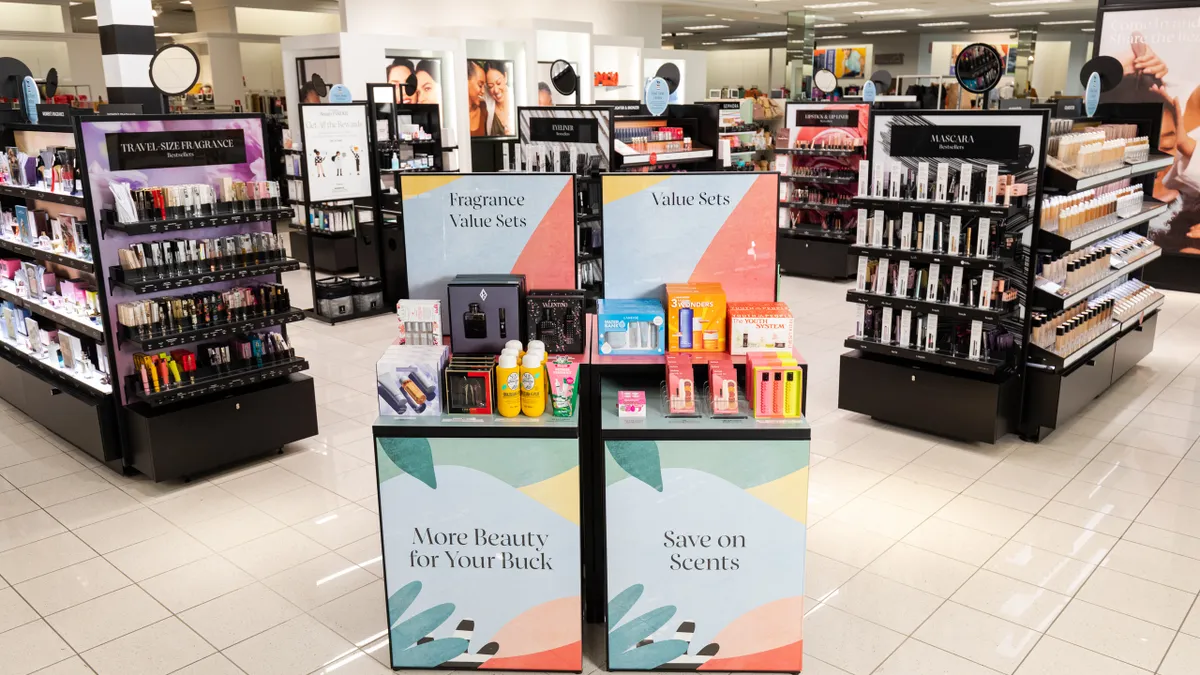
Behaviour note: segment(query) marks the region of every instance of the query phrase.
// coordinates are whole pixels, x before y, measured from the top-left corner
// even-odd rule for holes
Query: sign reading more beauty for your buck
[[[301,104],[300,113],[303,136],[302,140],[307,171],[307,196],[309,202],[317,202],[368,197],[372,194],[366,104]]]

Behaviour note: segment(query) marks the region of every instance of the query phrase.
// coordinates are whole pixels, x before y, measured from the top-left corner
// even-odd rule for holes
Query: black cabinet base
[[[1144,268],[1142,278],[1144,282],[1156,288],[1192,292],[1200,292],[1200,274],[1196,274],[1200,267],[1200,256],[1173,254],[1165,254]]]
[[[232,464],[279,450],[283,445],[318,434],[314,382],[310,377],[298,374],[234,392],[206,403],[190,402],[186,405],[157,408],[136,404],[126,408],[132,467],[155,481],[188,478]]]
[[[335,273],[354,271],[358,264],[356,237],[351,233],[347,236],[334,236],[312,235],[314,264],[309,262],[308,258],[307,233],[292,229],[289,233],[290,245],[294,260],[307,264],[322,272]]]
[[[856,273],[856,258],[850,255],[850,241],[845,242],[815,238],[798,238],[790,236],[777,236],[777,261],[783,274],[831,279],[843,279],[853,277]]]
[[[840,367],[839,408],[867,415],[884,422],[963,441],[994,443],[1015,428],[1020,391],[1019,380],[1014,376],[995,380],[962,374],[956,375],[936,369],[920,367],[857,351],[842,354]]]
[[[60,384],[43,379],[35,372],[27,370],[0,355],[0,397],[46,428],[100,461],[108,462],[120,458],[121,453],[116,424],[115,402],[112,397],[89,396],[64,389]]]

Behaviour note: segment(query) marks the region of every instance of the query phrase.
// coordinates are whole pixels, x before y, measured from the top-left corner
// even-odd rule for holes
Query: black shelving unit
[[[122,232],[127,235],[157,234],[225,226],[236,224],[278,220],[292,217],[292,209],[284,207],[280,208],[254,209],[249,211],[233,212],[207,216],[174,218],[130,223],[121,223],[112,218],[104,222],[104,229]]]

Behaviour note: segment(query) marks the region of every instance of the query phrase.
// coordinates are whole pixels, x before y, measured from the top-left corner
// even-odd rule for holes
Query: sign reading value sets
[[[948,125],[926,126],[912,126],[892,125],[890,156],[895,157],[982,159],[998,161],[1010,161],[1018,159],[1020,139],[1020,126],[956,126]]]
[[[106,139],[111,169],[117,171],[233,164],[241,164],[247,162],[244,132],[240,129],[218,129],[210,130],[143,132],[121,132],[107,135]]]
[[[599,138],[599,125],[597,119],[569,118],[530,118],[530,141],[537,142],[596,143]]]
[[[796,109],[795,126],[800,127],[857,127],[859,123],[859,111],[847,109],[829,110]]]

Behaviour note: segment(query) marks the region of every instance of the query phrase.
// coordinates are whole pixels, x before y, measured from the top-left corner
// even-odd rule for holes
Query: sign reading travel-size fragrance
[[[533,118],[529,119],[530,129],[530,141],[537,142],[596,143],[599,137],[599,125],[597,119],[569,118]]]
[[[796,114],[795,126],[800,127],[857,127],[859,122],[859,110],[843,109],[831,110],[797,109]]]
[[[106,138],[111,169],[120,171],[197,166],[208,166],[245,163],[247,159],[244,132],[240,129],[211,129],[204,130],[161,132],[128,132],[109,134]]]
[[[948,125],[926,126],[910,126],[892,125],[891,130],[891,157],[976,159],[1000,161],[1010,161],[1018,159],[1020,128],[1015,126],[954,126]]]

